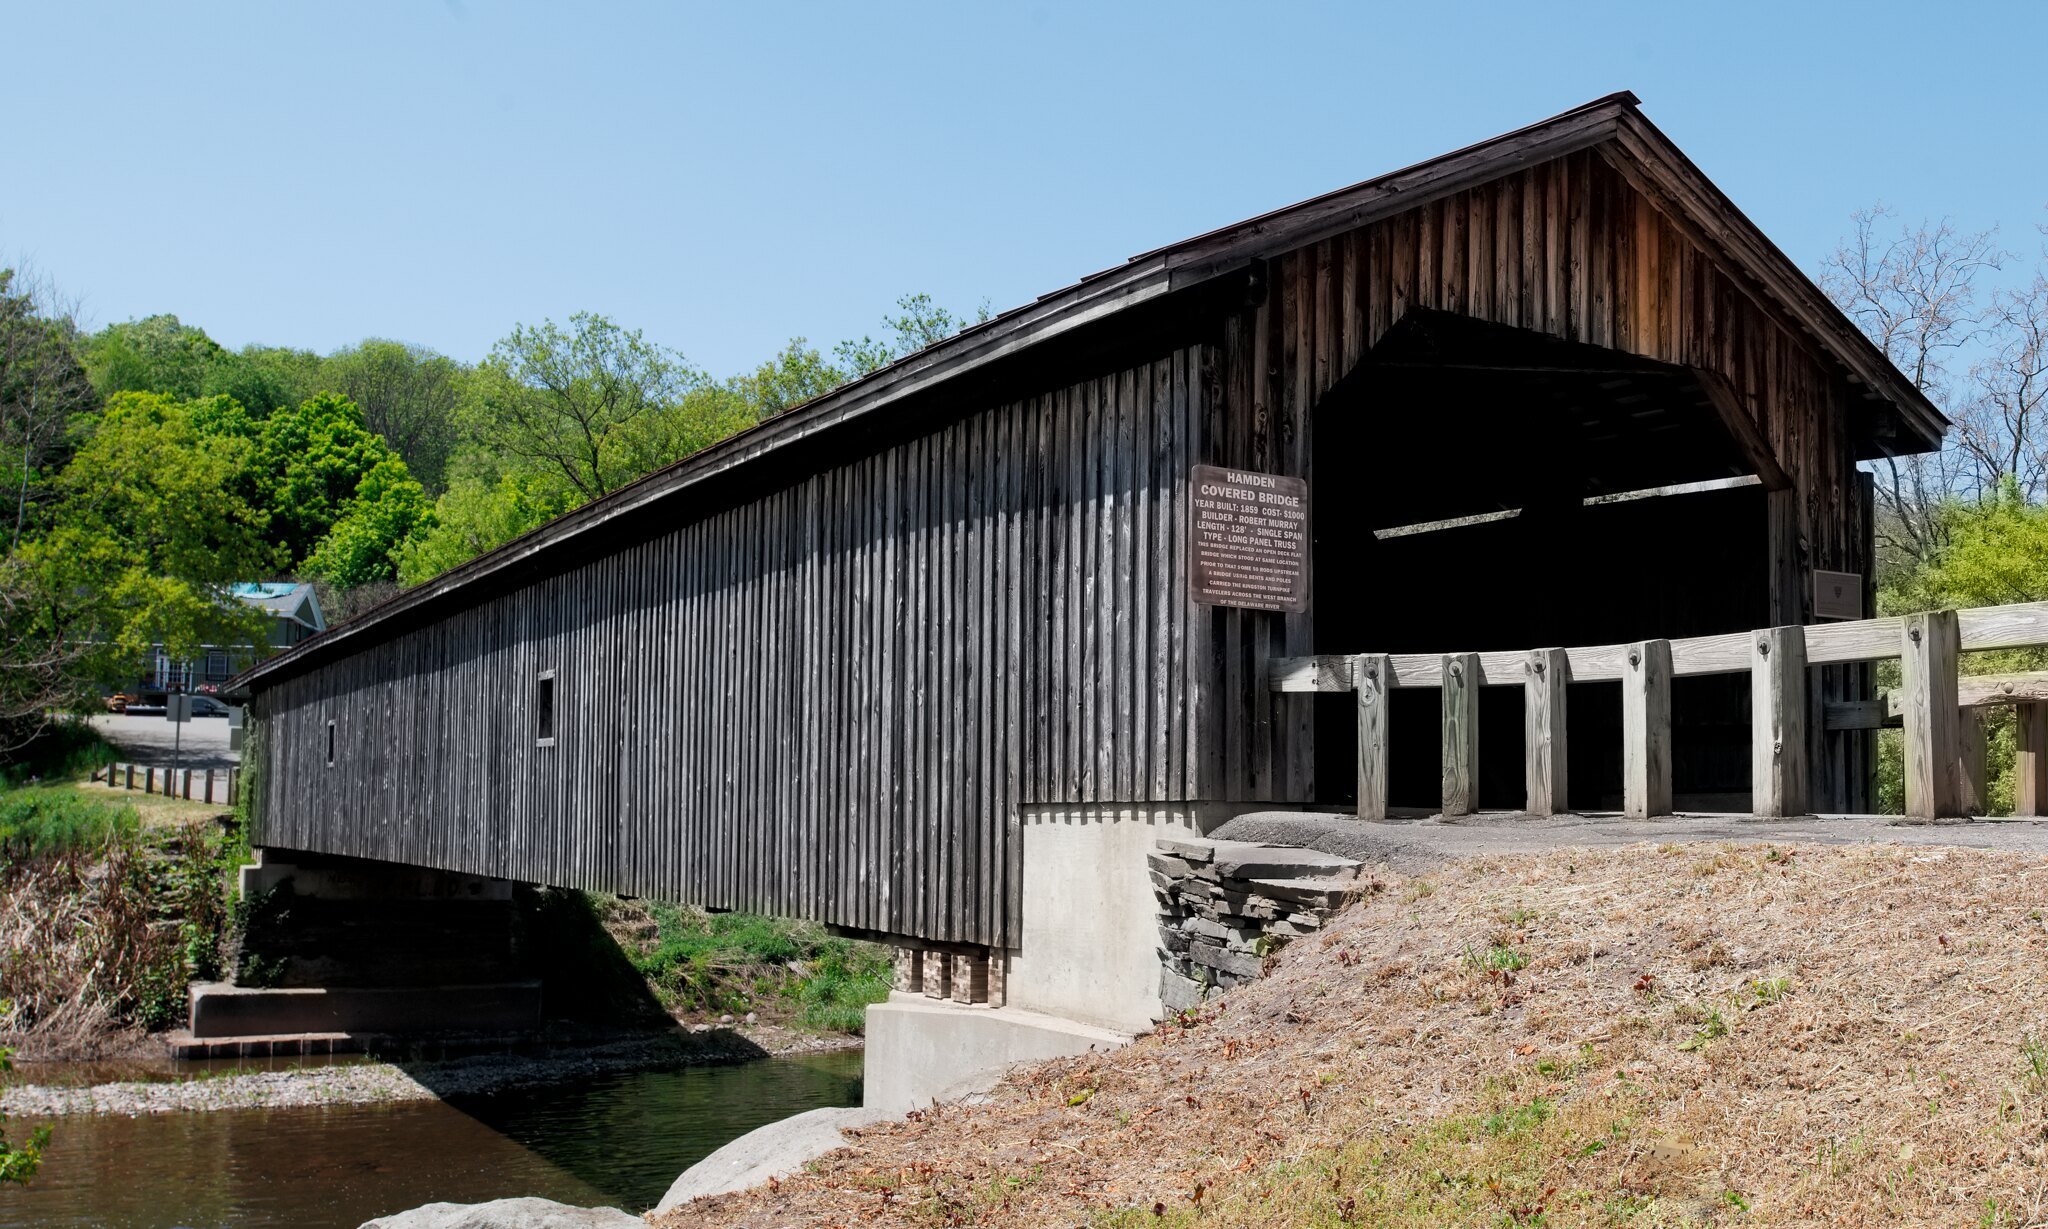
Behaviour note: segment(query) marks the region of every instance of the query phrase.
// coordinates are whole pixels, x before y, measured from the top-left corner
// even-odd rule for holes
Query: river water
[[[600,1075],[565,1085],[447,1101],[279,1110],[234,1110],[123,1117],[59,1117],[40,1173],[29,1188],[0,1190],[0,1227],[95,1227],[130,1229],[298,1227],[352,1229],[365,1220],[435,1201],[468,1202],[529,1194],[585,1206],[610,1205],[637,1213],[654,1205],[681,1170],[748,1130],[808,1109],[860,1103],[861,1054],[856,1050],[723,1066]],[[34,1124],[10,1119],[10,1135]]]

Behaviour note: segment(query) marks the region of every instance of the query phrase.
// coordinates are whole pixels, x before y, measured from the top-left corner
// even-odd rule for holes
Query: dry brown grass
[[[136,1041],[124,1022],[138,992],[138,978],[147,970],[174,960],[177,933],[156,922],[138,878],[133,847],[118,843],[105,850],[68,853],[0,868],[0,1042],[23,1060],[88,1059],[129,1051]]]
[[[660,1221],[667,1226],[990,1225],[2029,1225],[2048,1215],[2048,860],[1957,850],[1689,845],[1469,861],[1376,895],[1282,955],[1270,977],[1115,1054],[1060,1061],[1019,1072],[986,1106],[948,1108],[861,1132],[855,1144],[772,1188],[700,1203]]]

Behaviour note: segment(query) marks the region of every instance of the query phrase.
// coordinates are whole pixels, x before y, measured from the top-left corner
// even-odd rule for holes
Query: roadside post
[[[190,719],[190,696],[181,693],[169,695],[166,701],[166,720],[174,724],[174,773],[182,768],[182,728]]]

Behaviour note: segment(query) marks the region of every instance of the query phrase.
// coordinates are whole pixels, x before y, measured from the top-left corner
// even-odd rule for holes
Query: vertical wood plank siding
[[[540,882],[691,900],[941,940],[999,944],[1016,939],[1022,803],[1317,799],[1311,699],[1268,691],[1267,661],[1316,650],[1313,618],[1194,605],[1188,598],[1186,474],[1198,462],[1308,477],[1312,517],[1363,470],[1313,473],[1313,409],[1408,309],[1440,309],[1721,374],[1792,482],[1769,496],[1773,623],[1810,621],[1810,568],[1870,573],[1870,491],[1854,468],[1851,389],[1813,343],[1597,147],[1529,168],[1267,260],[1264,294],[1167,357],[971,413],[920,438],[848,460],[739,506],[678,511],[679,526],[260,691],[262,841]],[[1868,733],[1825,731],[1824,704],[1868,694],[1868,666],[1823,669],[1810,693],[1816,807],[1865,810],[1873,744]],[[538,672],[555,670],[556,745],[536,747],[532,699]],[[324,763],[326,721],[337,722],[336,764]]]
[[[943,940],[1002,944],[1013,932],[1019,805],[1035,801],[1125,802],[1191,796],[1183,493],[1201,352],[1184,348],[1161,360],[987,411],[515,591],[267,689],[256,700],[266,739],[261,841],[281,847],[352,854],[544,883],[681,899]],[[537,746],[533,694],[540,671],[555,670],[556,743]],[[327,721],[336,722],[336,764],[325,765]],[[1040,732],[1072,730],[1062,747]]]
[[[1869,487],[1856,471],[1850,419],[1857,400],[1821,350],[1596,149],[1565,156],[1271,259],[1264,299],[1226,324],[1218,382],[1196,446],[1199,460],[1308,477],[1312,519],[1359,470],[1341,468],[1321,484],[1313,471],[1311,411],[1409,308],[1438,309],[1718,373],[1727,379],[1794,485],[1774,496],[1773,623],[1811,622],[1811,568],[1871,573]],[[1214,799],[1308,801],[1316,797],[1311,697],[1270,694],[1254,677],[1269,655],[1379,649],[1371,644],[1315,649],[1313,612],[1291,615],[1202,607],[1196,624],[1214,693],[1198,688],[1199,793]],[[1870,694],[1869,666],[1820,669],[1809,695],[1816,807],[1866,811],[1875,744],[1867,731],[1824,731],[1823,705]]]

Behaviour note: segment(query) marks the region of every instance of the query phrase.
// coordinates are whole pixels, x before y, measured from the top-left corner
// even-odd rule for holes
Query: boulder
[[[847,1145],[841,1131],[878,1121],[883,1115],[861,1107],[815,1109],[763,1126],[726,1144],[681,1174],[654,1210],[662,1214],[697,1198],[743,1190],[798,1171],[807,1161]]]
[[[434,1203],[364,1223],[359,1229],[645,1229],[646,1221],[615,1208],[580,1208],[541,1198],[509,1198],[476,1204]]]

